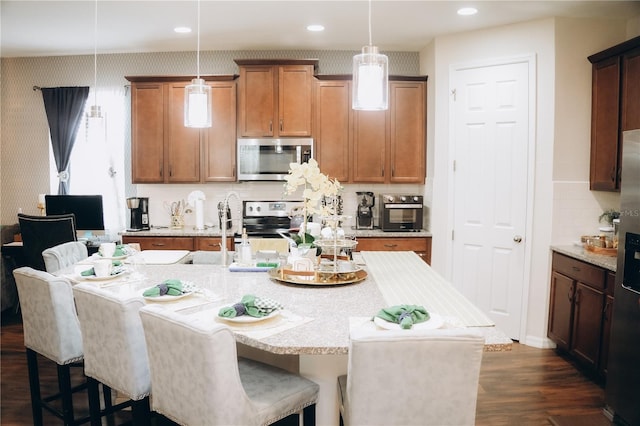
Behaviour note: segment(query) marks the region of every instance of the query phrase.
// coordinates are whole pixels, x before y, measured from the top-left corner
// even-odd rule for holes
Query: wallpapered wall
[[[41,93],[33,90],[33,86],[47,87],[62,86],[94,86],[93,55],[75,56],[15,58],[2,58],[0,71],[1,109],[0,122],[2,126],[0,151],[1,163],[0,206],[1,220],[3,224],[16,222],[16,214],[20,208],[27,214],[37,214],[36,203],[38,193],[49,193],[49,169],[48,128]],[[124,107],[128,109],[130,100],[125,76],[142,75],[193,75],[196,71],[196,52],[162,52],[158,53],[98,55],[97,68],[98,89],[108,88],[122,91]],[[318,74],[351,74],[352,60],[355,51],[208,51],[200,54],[201,74],[238,74],[234,59],[318,58],[319,62]],[[389,56],[390,74],[403,75],[419,75],[419,54],[415,52],[383,52]],[[130,182],[130,142],[129,123],[126,123],[125,156],[127,194],[136,193]]]

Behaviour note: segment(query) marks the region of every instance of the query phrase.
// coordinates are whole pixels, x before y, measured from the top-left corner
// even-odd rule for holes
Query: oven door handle
[[[640,294],[640,291],[636,290],[636,289],[626,285],[623,283],[621,283],[621,285],[623,288],[636,294]]]
[[[384,204],[384,208],[389,209],[410,209],[421,208],[424,206],[421,204]]]

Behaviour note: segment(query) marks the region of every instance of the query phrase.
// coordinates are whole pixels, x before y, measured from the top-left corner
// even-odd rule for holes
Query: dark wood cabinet
[[[592,65],[592,109],[590,175],[590,189],[595,190],[616,191],[620,189],[622,138],[622,131],[640,128],[640,37],[637,37],[588,57]]]
[[[239,137],[310,137],[312,133],[312,100],[314,71],[317,66],[317,60],[289,60],[285,61],[271,60],[235,60],[239,68],[238,130]]]
[[[549,317],[548,326],[548,337],[556,343],[557,348],[567,353],[590,372],[600,374],[603,378],[606,373],[606,357],[608,350],[609,333],[615,274],[597,266],[554,252],[552,267]]]
[[[233,76],[223,76],[207,77],[216,80],[207,82],[212,88],[212,127],[203,129],[184,127],[184,87],[190,83],[190,77],[150,77],[125,77],[131,82],[132,122],[132,183],[188,183],[235,180],[236,112],[236,83]]]

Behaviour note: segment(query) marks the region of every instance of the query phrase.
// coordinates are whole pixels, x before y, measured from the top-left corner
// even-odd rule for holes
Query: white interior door
[[[512,339],[520,340],[525,265],[524,260],[528,185],[529,109],[529,65],[526,61],[461,69],[452,72],[452,114],[454,149],[453,193],[454,207],[452,274],[453,284],[468,298],[478,306]]]

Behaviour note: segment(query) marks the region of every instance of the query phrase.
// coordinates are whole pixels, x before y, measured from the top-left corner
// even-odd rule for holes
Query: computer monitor
[[[103,202],[102,195],[45,195],[45,206],[47,215],[55,215],[72,213],[75,215],[76,227],[78,231],[85,231],[81,233],[79,232],[79,236],[86,235],[91,235],[92,231],[95,235],[104,234],[104,221]]]

